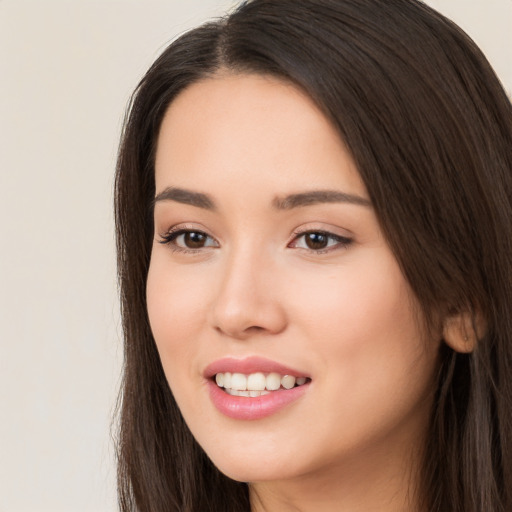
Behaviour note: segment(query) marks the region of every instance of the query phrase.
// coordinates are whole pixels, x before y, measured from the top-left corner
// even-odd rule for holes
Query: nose
[[[211,325],[220,333],[235,339],[244,340],[256,334],[265,335],[281,333],[286,327],[287,323],[285,305],[281,299],[283,290],[279,289],[281,281],[274,264],[264,258],[241,254],[226,261],[219,278],[217,291],[211,309]]]

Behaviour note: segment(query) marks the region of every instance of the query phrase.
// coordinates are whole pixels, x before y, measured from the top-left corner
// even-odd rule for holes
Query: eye
[[[306,231],[308,232],[297,233],[295,238],[289,246],[289,247],[305,249],[317,252],[324,252],[338,248],[345,248],[353,241],[349,238],[322,231]]]
[[[202,231],[190,229],[179,229],[175,230],[171,230],[166,234],[161,236],[161,240],[158,242],[171,246],[174,250],[183,251],[194,251],[210,247],[218,247],[218,243],[210,236]]]

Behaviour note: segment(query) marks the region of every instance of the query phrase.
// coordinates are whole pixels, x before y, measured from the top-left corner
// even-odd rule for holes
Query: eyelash
[[[288,244],[288,247],[297,247],[291,244],[297,244],[297,241],[309,235],[314,235],[326,237],[329,241],[333,241],[336,243],[321,249],[314,249],[307,247],[300,248],[314,253],[315,254],[324,254],[333,251],[347,248],[353,241],[351,238],[346,237],[322,230],[309,229],[304,231],[298,231],[294,232],[294,238],[290,244]]]
[[[201,230],[189,228],[181,228],[171,228],[166,234],[160,235],[161,239],[159,243],[169,246],[173,252],[178,252],[182,253],[195,254],[205,248],[211,247],[213,246],[205,246],[198,248],[190,248],[184,247],[177,245],[176,240],[179,236],[190,234],[194,234],[206,237],[208,239],[215,240],[210,236]]]
[[[354,241],[350,238],[334,234],[327,231],[319,230],[307,230],[305,231],[298,231],[294,232],[294,239],[286,246],[301,249],[317,254],[322,254],[341,249],[345,249]],[[190,228],[171,228],[167,233],[163,234],[158,242],[162,244],[170,247],[173,252],[178,252],[182,253],[195,254],[206,248],[215,248],[219,245],[208,245],[197,248],[188,248],[177,245],[176,241],[181,235],[193,234],[202,236],[213,241],[215,239],[203,231]],[[321,249],[313,249],[309,247],[297,247],[298,241],[309,235],[313,235],[327,237],[328,243],[333,240],[335,243]]]

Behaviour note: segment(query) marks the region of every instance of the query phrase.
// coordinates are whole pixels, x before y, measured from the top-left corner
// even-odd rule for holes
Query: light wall
[[[112,512],[116,509],[114,483],[115,468],[109,430],[120,372],[121,343],[116,289],[112,207],[112,183],[116,151],[126,101],[140,77],[168,41],[190,27],[229,8],[234,2],[218,0],[117,1],[111,0],[0,0],[0,512]],[[454,19],[483,47],[509,91],[512,87],[512,0],[429,0],[431,4]]]

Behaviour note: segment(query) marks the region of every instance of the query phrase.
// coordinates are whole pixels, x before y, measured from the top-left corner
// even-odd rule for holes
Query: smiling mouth
[[[282,375],[274,372],[265,374],[266,373],[259,372],[248,374],[224,372],[226,373],[217,373],[214,377],[217,386],[221,388],[228,394],[232,396],[253,397],[257,397],[269,394],[276,391],[287,390],[306,384],[311,379],[304,377],[296,377],[292,375]]]

